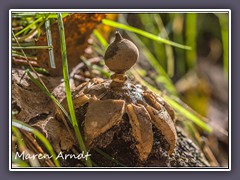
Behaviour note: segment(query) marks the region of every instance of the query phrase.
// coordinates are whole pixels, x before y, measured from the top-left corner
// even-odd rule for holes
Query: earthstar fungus
[[[94,140],[114,126],[119,125],[123,120],[123,115],[127,114],[128,119],[131,126],[131,133],[136,142],[135,146],[141,161],[146,161],[152,150],[154,140],[153,129],[153,125],[163,134],[169,146],[167,150],[169,154],[173,153],[176,145],[177,137],[174,119],[175,119],[173,110],[162,97],[139,85],[135,85],[127,79],[125,72],[131,68],[137,61],[139,54],[137,47],[129,40],[122,38],[119,32],[116,32],[115,39],[108,47],[104,56],[105,62],[109,69],[114,72],[110,80],[104,80],[99,78],[95,78],[88,82],[81,84],[73,94],[73,98],[75,109],[82,108],[87,104],[87,109],[84,115],[84,134],[86,145],[90,148],[94,147]]]

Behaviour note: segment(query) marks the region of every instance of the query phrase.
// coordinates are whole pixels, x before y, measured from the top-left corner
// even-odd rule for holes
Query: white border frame
[[[10,9],[9,12],[9,91],[10,89],[9,98],[9,155],[9,171],[231,171],[231,10],[229,9]],[[204,168],[192,167],[181,168],[177,167],[178,168],[168,167],[149,167],[151,168],[146,167],[142,168],[132,167],[121,168],[115,167],[103,168],[97,167],[99,168],[77,168],[73,167],[47,168],[40,168],[42,167],[36,168],[32,167],[26,168],[12,168],[12,162],[11,155],[12,151],[11,142],[11,119],[12,115],[11,108],[12,110],[11,103],[11,98],[12,94],[11,93],[12,87],[11,83],[12,77],[11,79],[12,74],[11,51],[12,47],[11,46],[11,27],[12,21],[11,16],[12,12],[68,12],[91,13],[147,13],[147,12],[151,13],[155,13],[159,12],[164,13],[203,13],[229,13],[229,42],[228,40],[229,48],[228,46],[229,54],[229,63],[228,67],[229,72],[228,74],[229,86],[228,91],[229,89],[229,103],[228,116],[229,130],[228,134],[229,142],[229,157],[228,168],[222,167],[208,167]]]

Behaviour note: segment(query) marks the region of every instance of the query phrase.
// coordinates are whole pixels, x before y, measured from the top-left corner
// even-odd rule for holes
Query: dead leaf
[[[55,117],[49,116],[48,118],[42,121],[40,121],[32,125],[35,128],[39,129],[46,137],[50,142],[56,152],[58,153],[62,151],[69,151],[72,147],[73,145],[77,145],[77,143],[75,139],[72,139],[72,138],[65,126],[59,121],[54,118]]]
[[[56,152],[65,151],[69,151],[76,142],[71,136],[66,127],[62,121],[58,121],[55,117],[56,111],[53,101],[37,86],[25,75],[23,70],[14,69],[12,72],[12,108],[20,111],[16,115],[17,119],[28,124],[37,129],[49,140],[53,147]],[[40,75],[42,79],[52,94],[56,95],[57,100],[60,101],[65,97],[65,93],[63,85],[60,80],[62,78],[56,77],[48,77]]]
[[[19,110],[19,112],[16,116],[16,118],[24,122],[28,122],[32,119],[41,118],[40,116],[50,114],[53,110],[52,106],[53,107],[54,107],[50,98],[39,88],[35,85],[33,85],[29,79],[25,78],[20,81],[18,81],[18,72],[15,71],[12,76],[13,77],[12,82],[12,99],[13,107]]]
[[[105,16],[105,14],[81,13],[76,14],[72,14],[68,16],[63,19],[64,23],[65,35],[67,50],[68,66],[70,70],[79,63],[81,56],[88,45],[88,39],[92,32]],[[37,61],[39,66],[44,68],[49,71],[52,76],[58,76],[62,75],[62,61],[60,43],[60,38],[58,26],[57,22],[53,24],[52,23],[51,28],[52,40],[53,44],[56,69],[51,68],[50,63],[48,50],[42,49],[37,51]],[[37,42],[37,46],[47,46],[47,40],[46,35],[44,32],[39,38]]]

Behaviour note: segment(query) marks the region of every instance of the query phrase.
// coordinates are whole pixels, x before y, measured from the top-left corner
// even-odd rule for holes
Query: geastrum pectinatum
[[[84,111],[83,130],[86,144],[89,148],[94,147],[94,140],[113,127],[120,124],[123,120],[123,116],[127,115],[131,128],[131,133],[136,142],[135,146],[141,161],[145,161],[148,157],[152,149],[154,140],[153,129],[153,124],[161,132],[169,145],[168,152],[170,155],[174,150],[177,138],[174,120],[174,112],[170,106],[165,102],[163,98],[146,89],[139,85],[135,85],[127,79],[125,72],[131,68],[137,61],[139,54],[137,47],[130,41],[126,39],[123,39],[119,32],[116,32],[115,41],[109,45],[104,57],[105,62],[109,69],[115,73],[111,76],[111,80],[105,80],[97,78],[82,84],[77,88],[73,94],[73,100],[75,109],[87,107]]]

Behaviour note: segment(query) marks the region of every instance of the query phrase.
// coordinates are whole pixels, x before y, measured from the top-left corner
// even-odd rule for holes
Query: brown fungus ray
[[[125,106],[125,102],[122,100],[113,100],[109,99],[107,100],[94,100],[89,103],[85,119],[84,128],[85,138],[86,136],[87,145],[91,145],[92,141],[101,134],[105,132],[113,126],[117,124],[122,120],[122,116],[124,112]]]
[[[142,161],[145,161],[148,157],[152,149],[153,143],[153,136],[152,125],[150,119],[151,119],[149,114],[144,106],[139,104],[140,105],[129,104],[126,109],[129,119],[130,123],[132,127],[132,132],[133,136],[137,142],[137,143],[136,147],[139,153],[141,162]]]

